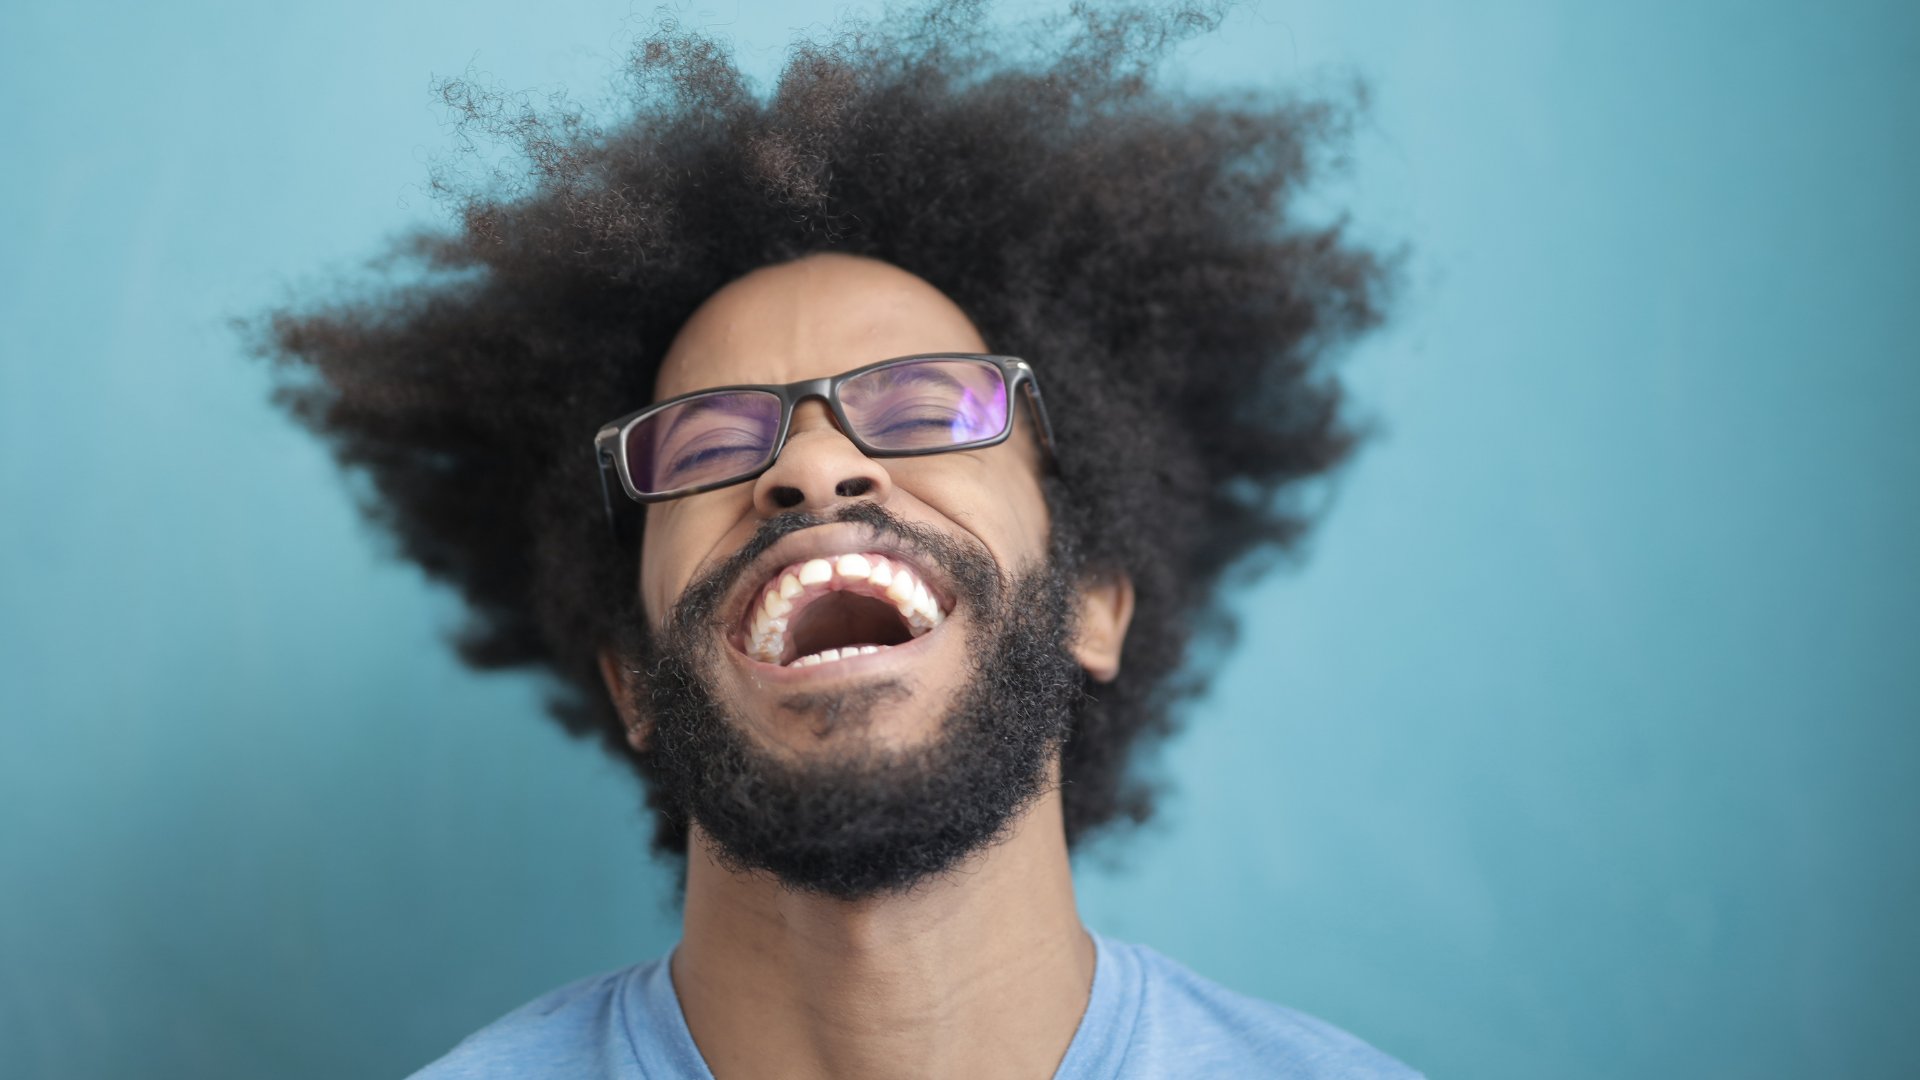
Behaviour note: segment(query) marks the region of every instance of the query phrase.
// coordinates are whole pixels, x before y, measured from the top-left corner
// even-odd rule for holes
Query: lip
[[[865,523],[835,523],[807,528],[783,538],[750,565],[726,606],[727,640],[733,651],[756,668],[792,673],[788,669],[755,660],[745,652],[747,615],[774,574],[788,566],[809,559],[855,553],[877,553],[910,566],[949,617],[956,614],[955,592],[945,573],[902,539]],[[888,658],[893,651],[911,648],[940,632],[945,623],[926,634],[877,653],[827,666],[852,668]]]

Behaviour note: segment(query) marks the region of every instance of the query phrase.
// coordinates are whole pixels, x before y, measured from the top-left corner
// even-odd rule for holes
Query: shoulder
[[[1319,1080],[1416,1080],[1420,1074],[1346,1031],[1305,1013],[1229,990],[1149,947],[1108,941],[1114,951],[1126,953],[1139,970],[1141,997],[1133,1039],[1126,1056],[1125,1075],[1165,1075],[1286,1077]]]
[[[625,980],[652,964],[582,978],[538,997],[465,1038],[448,1053],[414,1074],[410,1080],[474,1080],[530,1076],[578,1078],[624,1077],[639,1075],[620,1062],[632,1060],[626,1029],[620,1017],[621,988]]]

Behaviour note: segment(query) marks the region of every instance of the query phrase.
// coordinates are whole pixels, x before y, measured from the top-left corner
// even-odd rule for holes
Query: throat
[[[843,654],[848,650],[876,649],[904,643],[912,638],[911,630],[893,606],[873,598],[842,592],[823,596],[798,613],[789,630],[791,661],[835,650]]]

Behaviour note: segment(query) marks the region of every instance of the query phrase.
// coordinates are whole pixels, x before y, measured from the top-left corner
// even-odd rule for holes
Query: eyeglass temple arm
[[[1032,406],[1037,430],[1049,460],[1057,460],[1053,433],[1037,380],[1029,374],[1022,384]]]
[[[616,544],[625,547],[632,541],[634,532],[631,518],[632,510],[627,507],[629,502],[620,483],[613,453],[606,445],[596,446],[603,498],[610,533]],[[616,500],[616,489],[620,497]]]

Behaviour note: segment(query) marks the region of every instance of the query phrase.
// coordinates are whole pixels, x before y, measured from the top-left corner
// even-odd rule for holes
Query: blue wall
[[[1906,315],[1919,292],[1920,10],[1910,4],[1410,3],[1317,0],[1237,11],[1226,31],[1179,54],[1204,83],[1332,87],[1357,71],[1376,92],[1349,174],[1325,187],[1316,205],[1353,208],[1363,236],[1414,245],[1398,321],[1349,357],[1356,390],[1385,433],[1349,475],[1308,563],[1243,593],[1244,638],[1162,768],[1180,786],[1157,828],[1082,869],[1084,913],[1105,932],[1150,943],[1230,986],[1325,1015],[1441,1078],[1910,1076],[1911,1010],[1920,997],[1915,540],[1920,521],[1920,377]],[[669,874],[648,862],[635,792],[616,765],[550,730],[527,681],[465,674],[441,642],[459,612],[367,535],[324,452],[267,407],[265,372],[243,358],[225,321],[346,274],[388,234],[443,212],[423,190],[429,161],[451,144],[428,81],[472,67],[509,86],[598,94],[636,20],[625,2],[270,5],[204,1],[112,9],[23,1],[0,15],[0,874],[0,1073],[28,1077],[322,1078],[402,1074],[538,990],[657,953],[675,937]],[[751,70],[773,72],[793,27],[841,7],[742,2],[684,13],[735,37]]]

